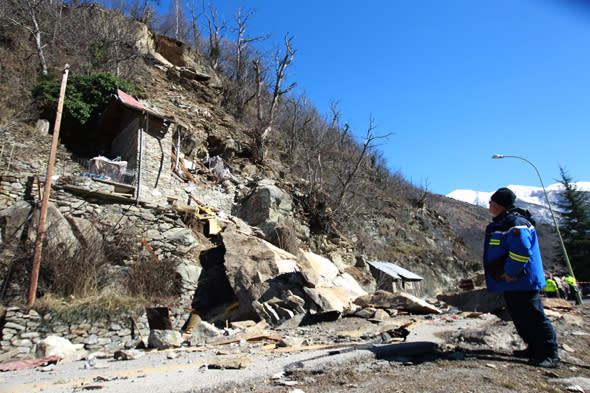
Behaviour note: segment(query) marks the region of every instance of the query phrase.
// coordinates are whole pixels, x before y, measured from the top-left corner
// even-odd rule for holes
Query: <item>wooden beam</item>
[[[153,258],[157,264],[161,263],[161,262],[145,238],[144,239],[143,237],[142,242],[143,245]]]

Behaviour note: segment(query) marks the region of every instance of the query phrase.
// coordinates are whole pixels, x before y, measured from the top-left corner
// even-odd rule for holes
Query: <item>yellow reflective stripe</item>
[[[490,239],[490,240],[489,244],[492,245],[500,245],[500,239]]]
[[[513,252],[509,252],[509,257],[514,260],[520,262],[526,263],[531,258],[527,256],[523,256],[513,253]]]

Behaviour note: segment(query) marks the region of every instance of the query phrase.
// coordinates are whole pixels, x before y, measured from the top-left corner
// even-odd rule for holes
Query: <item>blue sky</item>
[[[590,180],[590,9],[583,0],[496,0],[492,1],[452,0],[397,1],[303,0],[288,2],[272,0],[214,0],[213,4],[231,25],[233,12],[239,8],[257,11],[250,19],[249,36],[272,32],[272,39],[264,45],[279,47],[286,32],[294,36],[293,44],[297,52],[286,83],[297,82],[299,93],[305,93],[322,113],[328,115],[330,101],[339,101],[344,121],[349,123],[360,139],[365,133],[371,117],[375,119],[378,134],[394,133],[379,148],[392,171],[400,171],[406,179],[435,193],[446,194],[456,189],[491,191],[508,184],[540,186],[534,167],[517,159],[491,160],[495,153],[525,157],[536,165],[546,186],[559,180],[559,166],[564,166],[575,182]]]

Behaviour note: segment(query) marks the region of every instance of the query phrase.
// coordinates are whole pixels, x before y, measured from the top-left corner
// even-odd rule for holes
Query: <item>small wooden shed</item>
[[[423,286],[422,288],[423,277],[420,276],[391,262],[372,261],[368,261],[371,273],[377,282],[377,289],[393,292],[405,292],[415,296],[421,297],[423,293]]]
[[[97,142],[103,151],[108,152],[109,156],[115,157],[127,163],[126,168],[128,175],[124,182],[132,186],[134,197],[138,199],[148,200],[160,197],[157,190],[158,186],[167,186],[170,181],[169,165],[172,155],[172,137],[168,131],[170,124],[169,120],[119,89],[109,104],[95,130]]]

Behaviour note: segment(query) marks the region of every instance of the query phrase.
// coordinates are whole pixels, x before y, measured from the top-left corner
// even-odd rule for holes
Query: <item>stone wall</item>
[[[166,195],[171,187],[170,174],[170,170],[172,163],[172,139],[171,132],[168,132],[163,135],[159,135],[157,130],[148,130],[149,131],[143,133],[143,141],[141,163],[140,199],[151,201],[161,201],[166,202]]]
[[[17,358],[29,358],[34,354],[38,343],[47,337],[53,335],[63,337],[75,344],[83,344],[85,349],[91,352],[101,351],[110,352],[136,344],[142,338],[146,344],[149,336],[149,328],[146,314],[135,317],[135,324],[130,314],[113,315],[109,318],[102,318],[72,322],[66,322],[49,313],[41,314],[34,309],[28,310],[17,307],[8,307],[4,316],[4,322],[0,332],[0,354],[16,350],[18,351]],[[170,309],[173,326],[174,330],[180,330],[188,316],[188,312],[178,308]]]
[[[70,154],[63,146],[58,145],[54,174],[59,178],[54,179],[49,204],[55,206],[75,236],[80,236],[79,230],[81,221],[92,224],[98,221],[105,226],[134,229],[147,241],[159,260],[175,264],[181,284],[181,294],[177,300],[177,305],[190,306],[200,272],[199,251],[211,246],[184,224],[182,215],[166,203],[137,203],[133,200],[116,202],[104,198],[113,187],[80,175],[88,169],[72,160]],[[30,353],[37,342],[51,334],[63,336],[77,343],[82,343],[89,349],[121,345],[134,337],[129,315],[115,316],[107,320],[89,323],[84,321],[71,323],[56,320],[47,316],[11,307],[4,317],[0,314],[0,351],[4,352],[16,348],[25,356]],[[44,184],[35,179],[44,180],[51,143],[51,136],[23,124],[14,124],[0,129],[2,153],[0,157],[0,212],[17,206],[20,200],[24,210],[30,211],[31,205],[23,204],[23,200],[39,201]],[[170,159],[171,141],[168,137],[162,142],[163,152],[152,136],[144,161],[156,161],[152,167],[152,173],[159,168],[160,158],[165,157],[162,175],[157,188],[164,187],[161,192],[182,195],[185,201],[188,194],[184,189],[188,185],[181,181],[170,182]],[[0,281],[4,281],[10,263],[14,256],[14,248],[20,233],[0,230]],[[3,304],[16,304],[9,299],[23,298],[28,288],[28,278],[14,271],[2,300]],[[181,309],[171,315],[175,328],[180,329],[189,313]],[[147,340],[148,329],[145,315],[136,319]],[[29,242],[35,235],[36,223],[31,224]],[[67,186],[77,187],[80,193],[64,188]],[[108,231],[104,231],[103,237],[114,236]],[[119,260],[117,267],[125,266]],[[10,228],[19,228],[19,224]]]
[[[0,149],[1,153],[0,158],[0,210],[7,208],[19,200],[35,198],[39,199],[39,188],[43,189],[52,140],[52,136],[23,124],[14,124],[0,128]],[[59,177],[68,174],[80,174],[87,170],[86,167],[72,160],[70,154],[63,145],[58,145],[54,167],[53,175]],[[40,188],[38,183],[34,178],[40,179]]]

